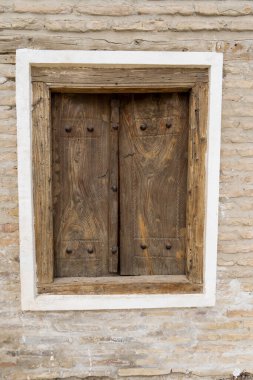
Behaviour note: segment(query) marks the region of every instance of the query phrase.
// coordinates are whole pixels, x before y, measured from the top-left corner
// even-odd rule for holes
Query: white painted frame
[[[211,306],[215,305],[216,281],[219,183],[220,154],[221,109],[222,97],[222,75],[223,57],[222,53],[206,52],[113,51],[65,51],[18,49],[16,56],[16,96],[17,118],[18,156],[19,219],[20,247],[21,301],[23,310],[83,310],[116,309],[162,308],[177,307],[200,307]],[[31,110],[32,99],[31,72],[31,65],[42,65],[45,64],[65,64],[102,65],[130,67],[180,67],[209,68],[209,95],[208,118],[206,167],[206,198],[205,221],[204,254],[204,291],[200,294],[148,294],[114,295],[57,295],[37,294],[36,287],[36,270],[34,224],[32,166],[32,133]]]

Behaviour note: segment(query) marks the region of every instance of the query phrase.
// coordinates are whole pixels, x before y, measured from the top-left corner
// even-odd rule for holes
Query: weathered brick
[[[10,30],[8,29],[15,30],[41,30],[43,27],[43,20],[37,18],[33,16],[24,17],[20,17],[12,16],[7,18],[5,14],[1,14],[3,15],[0,15],[0,27],[1,29]]]
[[[66,14],[71,13],[73,6],[73,2],[71,1],[50,1],[50,0],[35,2],[30,0],[28,1],[17,0],[19,1],[14,1],[13,8],[13,12],[20,13],[26,13],[47,14],[54,14],[61,13]]]

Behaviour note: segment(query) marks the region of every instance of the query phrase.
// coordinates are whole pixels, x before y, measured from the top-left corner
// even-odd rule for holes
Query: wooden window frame
[[[217,219],[219,168],[222,62],[222,55],[217,53],[128,52],[60,51],[38,51],[22,49],[17,51],[17,103],[19,180],[21,278],[22,294],[22,309],[27,310],[47,310],[174,307],[183,306],[212,306],[215,301],[217,238]],[[88,278],[53,278],[53,253],[51,179],[51,150],[50,95],[51,91],[64,92],[163,92],[190,91],[189,114],[188,194],[187,203],[187,267],[185,276],[140,276]]]

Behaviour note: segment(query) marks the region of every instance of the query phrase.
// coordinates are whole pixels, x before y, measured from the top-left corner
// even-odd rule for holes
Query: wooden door
[[[109,243],[117,247],[117,241],[112,241],[116,234],[111,231],[110,225],[117,226],[117,196],[109,196],[110,190],[109,185],[111,178],[109,167],[114,165],[114,158],[117,153],[117,138],[112,141],[111,114],[110,95],[72,94],[52,94],[53,157],[53,207],[54,215],[53,219],[55,263],[55,277],[94,276],[104,276],[117,267],[115,252],[113,262],[109,256]],[[114,110],[113,120],[118,117]],[[112,172],[112,179],[115,180],[115,172]]]
[[[188,129],[188,95],[183,93],[175,93],[171,94],[137,94],[124,97],[121,102],[119,151],[120,155],[120,274],[125,275],[147,275],[180,274],[185,273],[185,246],[186,212]]]
[[[55,270],[55,277],[97,276],[107,276],[112,274],[131,275],[185,274],[185,251],[188,127],[188,95],[183,93],[163,94],[108,95],[82,94],[52,94],[53,159],[53,215]]]

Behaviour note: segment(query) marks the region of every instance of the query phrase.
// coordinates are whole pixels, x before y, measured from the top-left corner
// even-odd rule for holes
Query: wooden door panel
[[[67,240],[76,239],[80,240],[95,239],[99,239],[105,237],[107,233],[107,225],[105,216],[108,208],[107,200],[104,196],[104,193],[107,189],[107,179],[103,175],[106,173],[108,165],[102,158],[104,152],[101,141],[103,139],[91,138],[80,141],[70,138],[64,141],[61,151],[62,155],[60,159],[63,165],[62,180],[62,184],[63,190],[61,199],[62,203],[62,212],[61,216],[62,220],[61,230],[62,238]]]
[[[173,274],[175,275],[184,273],[185,259],[185,243],[183,237],[179,238],[166,238],[162,239],[150,238],[145,239],[148,249],[141,249],[141,244],[143,243],[143,239],[134,238],[134,243],[133,250],[135,254],[134,257],[134,274],[143,275],[148,275],[157,274],[162,275]]]
[[[121,229],[120,238],[120,270],[123,275],[137,275],[180,274],[184,273],[185,253],[185,242],[186,214],[185,205],[187,178],[188,117],[188,94],[144,94],[125,97],[121,104],[120,131],[120,222]],[[171,243],[173,248],[165,249]]]
[[[158,117],[154,116],[150,117],[136,117],[134,121],[134,130],[135,128],[134,135],[141,137],[147,136],[168,135],[173,134],[181,132],[182,128],[181,120],[179,116],[174,116],[168,115],[170,116]],[[173,130],[171,129],[173,124]],[[143,128],[146,126],[146,129]]]
[[[109,146],[110,105],[108,96],[77,94],[55,95],[52,100],[53,146],[53,180],[54,210],[54,244],[56,273],[56,277],[69,276],[93,276],[108,275],[108,222]]]
[[[61,129],[60,133],[62,138],[93,138],[100,137],[102,132],[101,127],[101,123],[107,124],[103,120],[97,119],[92,120],[91,118],[87,118],[83,115],[82,114],[82,118],[78,119],[70,118],[71,117],[61,118],[62,122]],[[84,118],[85,120],[85,126],[84,123]]]
[[[181,274],[185,273],[185,248],[188,128],[188,94],[147,94],[123,95],[117,99],[111,95],[63,94],[54,94],[52,98],[53,152],[53,193],[55,272],[56,277],[95,276],[105,276],[111,273],[118,273],[118,254],[120,254],[120,275],[150,275]],[[118,173],[118,136],[119,142],[120,169]],[[118,229],[120,229],[120,250],[118,250]],[[120,193],[120,212],[118,208],[118,199]]]
[[[101,127],[101,122],[108,124],[110,121],[110,104],[109,106],[110,97],[105,95],[79,94],[63,94],[57,96],[61,96],[60,115],[62,122],[60,128],[61,136],[69,135],[69,137],[95,137],[100,136],[103,130]],[[66,127],[70,127],[72,130],[65,130]],[[90,131],[92,127],[94,131]]]
[[[134,134],[141,137],[153,135],[162,135],[182,133],[184,126],[180,120],[185,117],[182,114],[182,105],[180,101],[180,95],[174,94],[173,93],[169,95],[165,94],[141,94],[132,96],[129,106],[132,108],[133,116],[133,121]],[[147,126],[144,130],[143,126]]]
[[[60,254],[61,256],[57,263],[58,270],[62,277],[96,276],[102,276],[109,274],[105,270],[106,264],[103,260],[107,258],[107,245],[100,240],[96,241],[92,240],[83,240],[74,239],[70,240],[62,241],[60,247]]]

